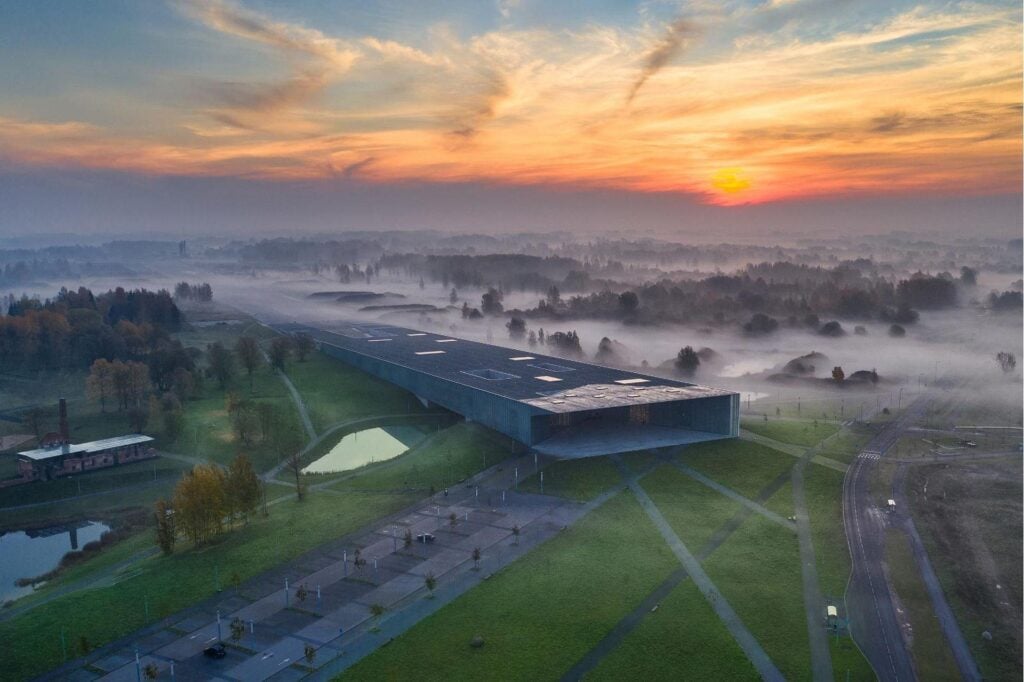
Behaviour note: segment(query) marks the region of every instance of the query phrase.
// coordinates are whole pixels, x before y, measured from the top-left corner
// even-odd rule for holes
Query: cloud
[[[198,82],[195,88],[212,106],[207,112],[210,117],[222,124],[248,130],[260,130],[273,120],[273,115],[305,102],[323,90],[331,81],[349,70],[359,57],[359,52],[317,30],[277,21],[227,0],[179,0],[177,4],[184,13],[208,27],[221,33],[265,45],[281,53],[292,63],[292,74],[282,81],[270,83],[242,83],[207,79]]]
[[[678,18],[668,26],[665,34],[651,50],[645,55],[643,64],[640,74],[631,86],[627,99],[627,106],[632,103],[638,92],[649,79],[656,74],[674,58],[683,48],[687,40],[695,36],[697,32],[696,26],[689,20],[684,18]]]

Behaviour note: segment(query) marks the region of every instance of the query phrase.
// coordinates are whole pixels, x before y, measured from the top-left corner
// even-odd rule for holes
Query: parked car
[[[203,653],[207,657],[215,659],[222,659],[227,655],[226,648],[223,643],[218,642],[206,648]]]
[[[429,543],[433,543],[435,539],[435,535],[428,533],[421,533],[416,536],[417,541],[425,544]]]

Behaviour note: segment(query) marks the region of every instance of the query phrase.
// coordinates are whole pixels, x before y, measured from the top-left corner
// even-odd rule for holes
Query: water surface
[[[402,454],[423,437],[423,433],[413,427],[389,426],[373,428],[347,434],[327,453],[303,469],[303,473],[333,473],[351,470],[372,463],[392,459]]]
[[[35,577],[55,568],[64,554],[75,549],[79,549],[87,543],[97,539],[110,527],[100,522],[83,521],[78,523],[43,529],[12,531],[0,535],[0,603],[26,595],[33,591],[32,586],[18,587],[14,584],[18,579]]]

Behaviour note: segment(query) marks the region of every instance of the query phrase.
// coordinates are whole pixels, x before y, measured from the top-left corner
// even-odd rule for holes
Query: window
[[[391,338],[372,338],[367,340],[369,341],[367,342],[388,342],[392,340]]]
[[[524,361],[536,359],[532,356],[517,356],[515,357],[510,357],[509,360],[514,361]]]
[[[559,382],[563,380],[555,377],[547,376],[536,376],[535,379],[546,382]]]
[[[499,380],[518,379],[520,376],[492,369],[479,369],[475,370],[463,371],[465,374],[479,378],[489,380]]]
[[[446,338],[444,339],[436,339],[435,342],[440,343],[445,343],[456,342],[457,340],[458,339]]]
[[[530,365],[532,367],[555,373],[561,373],[574,371],[574,368],[552,363],[542,362]]]
[[[639,384],[643,383],[647,383],[650,381],[648,379],[640,378],[632,378],[628,379],[616,380],[615,383],[623,385]]]
[[[415,352],[415,355],[430,355],[445,354],[445,351],[441,350],[435,350],[431,351],[423,351]]]
[[[408,333],[407,336],[412,337],[426,336],[428,334],[420,332],[416,332],[418,333]]]

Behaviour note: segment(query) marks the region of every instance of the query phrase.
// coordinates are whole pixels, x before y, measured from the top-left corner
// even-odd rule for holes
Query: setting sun
[[[751,182],[746,176],[743,170],[739,168],[724,168],[717,171],[712,179],[712,185],[721,192],[728,194],[736,194],[745,191],[751,187]]]

